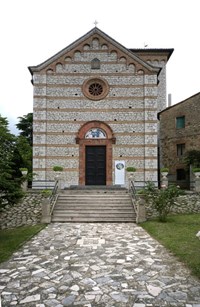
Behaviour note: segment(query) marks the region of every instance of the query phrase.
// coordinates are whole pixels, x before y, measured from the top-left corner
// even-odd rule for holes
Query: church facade
[[[31,73],[34,90],[33,105],[33,172],[36,173],[35,181],[42,180],[51,181],[54,177],[53,166],[58,165],[63,167],[62,179],[64,188],[73,185],[104,185],[125,184],[125,168],[133,165],[136,169],[135,177],[136,185],[143,186],[144,182],[151,180],[157,183],[158,155],[158,124],[157,113],[166,108],[166,64],[174,49],[127,49],[96,27],[83,36],[38,66],[28,67]]]

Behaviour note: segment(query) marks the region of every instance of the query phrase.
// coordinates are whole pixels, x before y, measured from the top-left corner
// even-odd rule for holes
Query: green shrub
[[[148,182],[146,187],[144,189],[144,193],[146,201],[151,203],[153,208],[157,211],[159,219],[162,222],[166,222],[167,218],[167,215],[171,212],[172,208],[174,205],[178,196],[184,194],[184,192],[174,185],[170,185],[166,188],[162,189],[158,189],[152,182]]]
[[[59,171],[59,172],[63,171],[63,167],[61,166],[54,166],[53,169],[53,171]]]
[[[200,168],[200,150],[190,150],[185,153],[185,157],[184,160],[187,165],[189,171],[190,164],[191,166],[192,164],[194,168]]]
[[[20,171],[28,171],[28,169],[26,168],[19,168]]]
[[[159,170],[162,172],[169,172],[169,168],[165,167],[164,167]]]
[[[52,191],[48,189],[45,189],[41,191],[41,194],[45,197],[47,198],[52,195]]]
[[[136,170],[136,168],[134,167],[130,167],[132,166],[126,168],[127,173],[128,172],[135,172]]]
[[[193,173],[200,172],[200,168],[198,167],[194,168],[192,168]]]

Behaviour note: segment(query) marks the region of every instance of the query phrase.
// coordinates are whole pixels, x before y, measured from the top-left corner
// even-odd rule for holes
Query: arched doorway
[[[76,143],[79,144],[79,185],[112,185],[112,144],[115,144],[115,138],[112,130],[106,123],[99,121],[91,121],[86,123],[79,129],[76,140]]]

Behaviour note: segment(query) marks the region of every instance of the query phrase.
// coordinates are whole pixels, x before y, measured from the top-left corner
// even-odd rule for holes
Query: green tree
[[[17,176],[16,177],[16,172],[17,166],[14,161],[14,155],[16,147],[16,137],[12,134],[10,132],[8,128],[8,120],[0,115],[0,207],[7,203],[14,203],[18,201],[23,195],[21,188],[21,182],[22,178]]]
[[[185,162],[189,168],[190,164],[191,165],[194,167],[200,167],[200,151],[198,150],[189,150],[191,151],[187,151],[185,154]]]
[[[16,146],[16,163],[18,159],[18,163],[19,167],[24,167],[28,169],[29,177],[30,181],[32,177],[32,152],[33,132],[33,113],[27,113],[29,114],[22,116],[24,117],[18,117],[19,121],[19,123],[15,126],[21,131],[17,139]]]
[[[33,172],[32,171],[32,148],[29,143],[27,139],[23,136],[21,135],[16,138],[16,143],[14,159],[16,164],[18,165],[18,169],[24,167],[28,169],[29,173]]]
[[[33,113],[27,113],[29,114],[22,116],[24,117],[18,117],[19,121],[19,123],[15,126],[19,129],[17,130],[21,130],[20,135],[25,137],[31,146],[32,146],[33,140]]]

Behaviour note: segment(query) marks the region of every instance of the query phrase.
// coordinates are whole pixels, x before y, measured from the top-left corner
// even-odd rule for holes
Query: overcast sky
[[[30,74],[27,67],[37,65],[41,63],[92,29],[96,19],[100,29],[127,48],[143,48],[145,43],[150,48],[171,48],[175,49],[167,65],[167,93],[172,93],[172,104],[177,103],[195,94],[200,91],[199,76],[199,69],[200,41],[199,37],[200,27],[200,19],[199,15],[200,5],[200,0],[126,0],[122,1],[112,0],[103,0],[99,1],[85,0],[1,0],[0,5],[0,36],[1,44],[0,51],[1,61],[0,84],[0,114],[9,119],[11,131],[15,132],[13,127],[18,121],[17,117],[25,115],[32,111],[33,99],[33,91]]]

